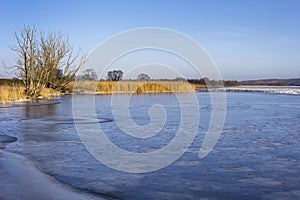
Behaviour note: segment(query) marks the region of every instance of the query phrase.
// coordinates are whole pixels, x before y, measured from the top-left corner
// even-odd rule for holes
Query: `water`
[[[227,113],[224,128],[216,146],[210,154],[203,159],[199,159],[198,153],[209,124],[211,107],[208,93],[196,93],[200,106],[200,124],[196,138],[188,150],[177,161],[165,168],[150,173],[132,174],[114,170],[97,161],[84,147],[76,131],[74,124],[69,123],[72,117],[72,101],[71,96],[63,98],[60,104],[30,107],[0,108],[0,134],[5,134],[17,137],[18,141],[6,147],[8,151],[23,155],[38,163],[40,169],[60,181],[73,187],[81,189],[109,199],[296,199],[300,197],[300,133],[300,95],[284,95],[244,92],[246,93],[227,93]],[[135,138],[123,133],[117,126],[117,121],[106,122],[98,124],[105,132],[107,137],[118,146],[128,151],[143,153],[154,151],[163,147],[170,142],[175,135],[180,123],[180,106],[175,96],[170,94],[135,95],[131,98],[129,111],[134,122],[140,125],[146,125],[150,123],[148,111],[152,104],[160,104],[165,107],[167,120],[164,127],[156,136],[144,139]],[[113,119],[110,102],[110,96],[100,95],[95,97],[97,118]],[[93,96],[86,95],[75,97],[85,102]],[[122,100],[122,96],[118,97]]]

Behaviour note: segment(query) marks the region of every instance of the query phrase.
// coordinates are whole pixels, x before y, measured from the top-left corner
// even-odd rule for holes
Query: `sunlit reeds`
[[[27,98],[26,97],[24,93],[24,87],[19,85],[0,85],[0,102],[4,103],[18,100],[23,99]]]
[[[69,85],[69,89],[76,93],[92,93],[101,94],[124,93],[146,94],[153,93],[172,93],[195,92],[195,87],[201,87],[201,85],[191,84],[185,81],[131,81],[124,81],[80,81],[74,82]],[[27,99],[24,91],[26,87],[19,83],[2,83],[0,86],[0,102],[5,103],[10,102]],[[59,96],[60,92],[56,91],[53,89],[44,88],[41,92],[41,97],[46,98],[51,98],[55,96]]]
[[[22,101],[27,99],[27,98],[24,91],[25,91],[25,87],[19,84],[14,85],[12,84],[10,85],[0,85],[0,103],[8,103],[18,101]],[[49,99],[60,95],[60,92],[56,91],[52,89],[44,88],[41,92],[40,98],[41,97],[47,99]]]
[[[80,81],[75,83],[73,90],[73,92],[88,93],[110,94],[113,93],[137,93],[135,94],[144,93],[172,93],[191,92],[195,92],[196,85],[183,81],[98,81]]]

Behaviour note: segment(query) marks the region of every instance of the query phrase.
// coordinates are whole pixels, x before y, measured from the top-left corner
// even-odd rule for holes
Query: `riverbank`
[[[102,80],[100,81],[80,81],[74,82],[72,86],[73,90],[72,91],[76,93],[85,93],[106,94],[119,93],[136,94],[140,94],[163,93],[176,93],[191,92],[195,92],[197,87],[205,87],[204,85],[196,84],[192,84],[188,82],[184,81],[162,81],[158,80],[144,81],[126,80],[122,81],[106,81]]]
[[[31,101],[32,99],[26,96],[24,92],[25,90],[24,86],[20,85],[0,85],[0,103],[5,104],[14,102],[18,102]],[[62,94],[58,91],[52,89],[46,88],[42,90],[41,95],[37,98],[42,99],[52,99],[61,95]]]
[[[198,84],[193,84],[183,81],[80,81],[78,82],[73,82],[68,86],[68,90],[77,93],[100,94],[124,93],[129,94],[133,93],[138,94],[166,93],[176,93],[191,92],[195,92],[196,88],[201,88],[206,86]],[[19,101],[24,101],[31,99],[25,95],[24,91],[25,89],[23,85],[19,84],[2,84],[0,87],[0,103],[9,103]],[[53,89],[48,88],[44,88],[38,98],[45,99],[50,99],[61,95],[60,92]]]
[[[23,156],[19,155],[3,150],[4,146],[10,142],[14,142],[17,138],[5,135],[0,135],[0,145],[4,145],[0,149],[0,185],[1,191],[0,196],[0,200],[8,200],[12,199],[17,200],[30,200],[34,199],[53,200],[53,199],[60,200],[76,199],[77,200],[102,200],[103,198],[99,197],[74,189],[63,184],[54,179],[54,178],[43,173],[38,169],[37,165],[33,163]]]

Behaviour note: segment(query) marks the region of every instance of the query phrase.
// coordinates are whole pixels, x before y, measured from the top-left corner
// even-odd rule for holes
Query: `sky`
[[[146,27],[161,27],[178,31],[192,38],[202,46],[217,66],[223,78],[239,80],[270,78],[293,78],[300,77],[300,0],[253,0],[249,1],[239,0],[135,0],[92,0],[38,1],[28,0],[24,1],[8,0],[0,0],[0,61],[9,66],[14,65],[15,53],[9,48],[16,43],[12,33],[21,29],[25,25],[33,25],[44,32],[60,32],[68,37],[70,42],[75,49],[79,49],[87,54],[94,50],[97,45],[113,35],[131,29]],[[1,68],[0,76],[7,76]],[[187,77],[195,77],[191,70]]]

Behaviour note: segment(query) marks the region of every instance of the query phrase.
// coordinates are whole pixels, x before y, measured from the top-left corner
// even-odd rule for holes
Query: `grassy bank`
[[[0,103],[7,103],[14,102],[20,100],[30,99],[30,97],[27,97],[25,94],[25,88],[23,83],[21,80],[9,79],[0,79]],[[41,97],[45,98],[47,99],[52,97],[50,96],[57,96],[61,94],[59,92],[52,89],[46,88],[44,88],[41,92]]]
[[[191,84],[187,82],[181,81],[120,81],[116,82],[112,81],[83,81],[74,83],[73,92],[89,92],[93,93],[93,92],[102,94],[121,93],[134,93],[138,94],[153,93],[166,93],[195,92],[195,87],[200,87],[200,85],[195,84]]]
[[[24,100],[29,99],[31,99],[25,95],[25,87],[23,86],[17,85],[13,85],[7,86],[4,85],[0,86],[0,103],[7,103]],[[40,98],[41,97],[45,99],[50,99],[54,97],[52,96],[59,96],[60,94],[61,93],[52,89],[44,88],[41,92]]]
[[[206,87],[198,84],[193,84],[183,81],[117,81],[119,82],[111,81],[82,81],[80,82],[74,82],[69,85],[71,91],[73,88],[73,92],[84,93],[96,93],[101,94],[122,93],[133,93],[137,94],[154,93],[174,93],[191,92],[195,92],[195,88],[200,87]],[[11,102],[28,98],[24,93],[25,87],[21,82],[15,80],[11,80],[0,80],[0,102],[4,103]],[[60,95],[59,92],[52,89],[46,88],[42,90],[41,95],[44,98],[50,98],[51,95]]]
[[[18,85],[0,85],[0,101],[1,103],[5,103],[18,100],[21,99],[25,99],[26,97],[24,93],[24,89],[25,90],[24,86]]]

